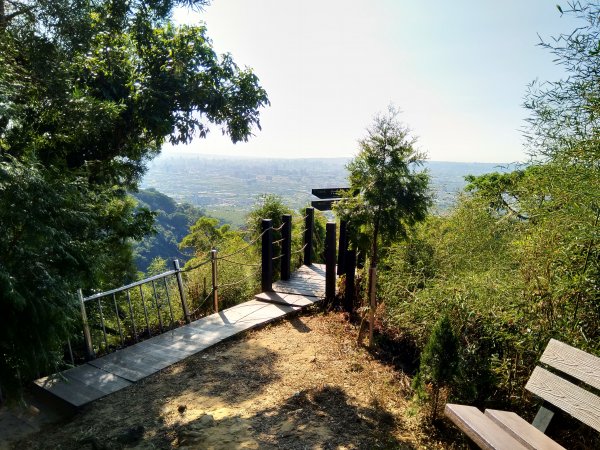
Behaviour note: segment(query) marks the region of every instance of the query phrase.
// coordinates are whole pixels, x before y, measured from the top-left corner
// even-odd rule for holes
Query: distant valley
[[[281,196],[288,205],[296,210],[305,206],[315,199],[311,194],[311,188],[347,186],[347,172],[345,168],[350,158],[275,159],[216,156],[171,153],[161,155],[151,162],[141,185],[142,189],[154,188],[179,202],[186,202],[202,208],[207,214],[237,226],[242,225],[246,214],[253,206],[260,194],[269,193]],[[468,163],[428,161],[425,165],[432,177],[432,188],[435,199],[435,212],[442,213],[449,210],[457,195],[465,186],[464,175],[478,175],[494,171],[507,171],[507,166],[490,163]]]

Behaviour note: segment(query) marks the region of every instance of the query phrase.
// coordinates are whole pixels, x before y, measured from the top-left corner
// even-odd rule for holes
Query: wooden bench
[[[544,403],[531,424],[512,412],[486,409],[484,413],[472,406],[453,404],[446,404],[445,415],[482,449],[560,449],[564,448],[544,434],[555,413],[561,410],[596,430],[600,432],[600,397],[589,391],[600,390],[600,358],[594,356],[556,340],[551,339],[539,361],[553,371],[537,365],[524,388],[543,399]]]

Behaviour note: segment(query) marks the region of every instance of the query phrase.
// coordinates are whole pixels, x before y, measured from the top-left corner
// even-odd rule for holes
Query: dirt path
[[[137,448],[263,449],[267,448],[306,449],[442,448],[443,446],[427,438],[419,427],[419,418],[409,415],[410,407],[406,401],[410,379],[375,360],[364,350],[355,345],[356,330],[339,315],[318,313],[293,318],[218,345],[171,367],[139,383],[92,404],[66,423],[52,425],[16,444],[15,448],[92,449]]]

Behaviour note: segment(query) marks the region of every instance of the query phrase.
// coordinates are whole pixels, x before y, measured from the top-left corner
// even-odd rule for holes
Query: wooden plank
[[[540,367],[536,367],[525,387],[526,389],[550,403],[556,406],[582,422],[600,432],[600,397],[597,396],[575,385]]]
[[[101,360],[94,360],[89,363],[97,367],[115,374],[132,382],[136,382],[142,379],[155,372],[148,372],[143,370],[135,369],[129,366],[122,365],[107,361]]]
[[[64,379],[60,374],[55,374],[35,381],[35,384],[47,391],[76,407],[81,406],[106,395],[104,392],[91,386],[89,386],[75,379]]]
[[[485,414],[503,429],[528,448],[533,450],[535,449],[558,450],[565,450],[563,447],[515,413],[514,412],[486,409]]]
[[[269,304],[262,302],[255,301],[263,306],[262,308],[258,308],[250,314],[248,314],[236,321],[236,323],[244,324],[250,328],[251,328],[262,323],[267,323],[283,316],[291,312],[297,311],[294,307],[274,304]]]
[[[265,293],[257,294],[255,297],[258,301],[274,303],[290,306],[297,307],[301,307],[311,305],[321,300],[316,297],[311,297],[302,295],[281,293],[273,292],[263,292]]]
[[[505,431],[491,419],[475,407],[464,405],[450,404],[446,404],[445,411],[445,415],[482,449],[489,450],[518,450],[527,448]]]
[[[203,350],[212,345],[211,340],[199,334],[198,336],[186,337],[172,341],[166,340],[153,342],[153,344],[162,346],[169,351],[176,352],[179,357],[178,362]]]
[[[99,390],[108,395],[132,384],[128,381],[115,375],[88,364],[83,364],[83,365],[66,370],[61,375],[68,379],[73,379]]]
[[[88,362],[92,365],[131,381],[137,381],[161,370],[178,361],[176,358],[168,358],[161,355],[144,352],[140,348],[135,348],[135,351],[124,352],[119,354],[115,353]]]
[[[546,348],[539,362],[541,362],[559,370],[577,379],[582,381],[595,388],[600,390],[600,358],[568,345],[555,339],[551,339]]]
[[[185,345],[180,345],[184,342],[180,340],[170,344],[164,341],[158,341],[154,340],[148,343],[147,347],[147,352],[151,354],[152,356],[160,359],[169,360],[176,362],[184,359],[191,355],[190,351],[187,351]]]
[[[283,288],[283,287],[299,289],[318,290],[324,288],[325,283],[312,283],[302,280],[294,280],[290,281],[278,281],[272,285],[277,285]]]
[[[290,294],[308,296],[314,297],[319,299],[324,298],[324,290],[320,290],[316,291],[305,289],[298,289],[290,287],[286,287],[280,288],[282,287],[277,286],[274,292],[285,294]]]

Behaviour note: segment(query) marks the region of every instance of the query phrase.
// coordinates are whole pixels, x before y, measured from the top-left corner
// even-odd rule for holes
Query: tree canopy
[[[348,165],[350,189],[334,209],[340,217],[348,221],[355,231],[354,239],[364,241],[370,242],[372,263],[376,265],[378,238],[382,238],[386,241],[405,235],[408,228],[426,217],[427,209],[431,201],[428,189],[429,178],[426,172],[416,170],[423,162],[424,154],[415,148],[416,139],[411,136],[408,128],[398,120],[399,111],[391,106],[385,114],[380,114],[376,116],[371,127],[367,129],[367,136],[359,141],[360,152]]]
[[[130,239],[139,239],[151,229],[153,216],[146,210],[137,208],[126,190],[135,190],[147,162],[158,153],[165,142],[180,143],[206,136],[212,123],[235,142],[247,140],[259,125],[259,109],[269,104],[267,94],[250,68],[239,68],[230,56],[215,54],[205,26],[176,26],[171,19],[174,6],[201,8],[209,2],[202,0],[160,1],[96,0],[0,0],[0,229],[0,290],[2,294],[0,337],[0,384],[30,379],[46,362],[53,362],[70,331],[78,329],[73,314],[73,293],[78,286],[87,289],[119,284],[134,274]]]

